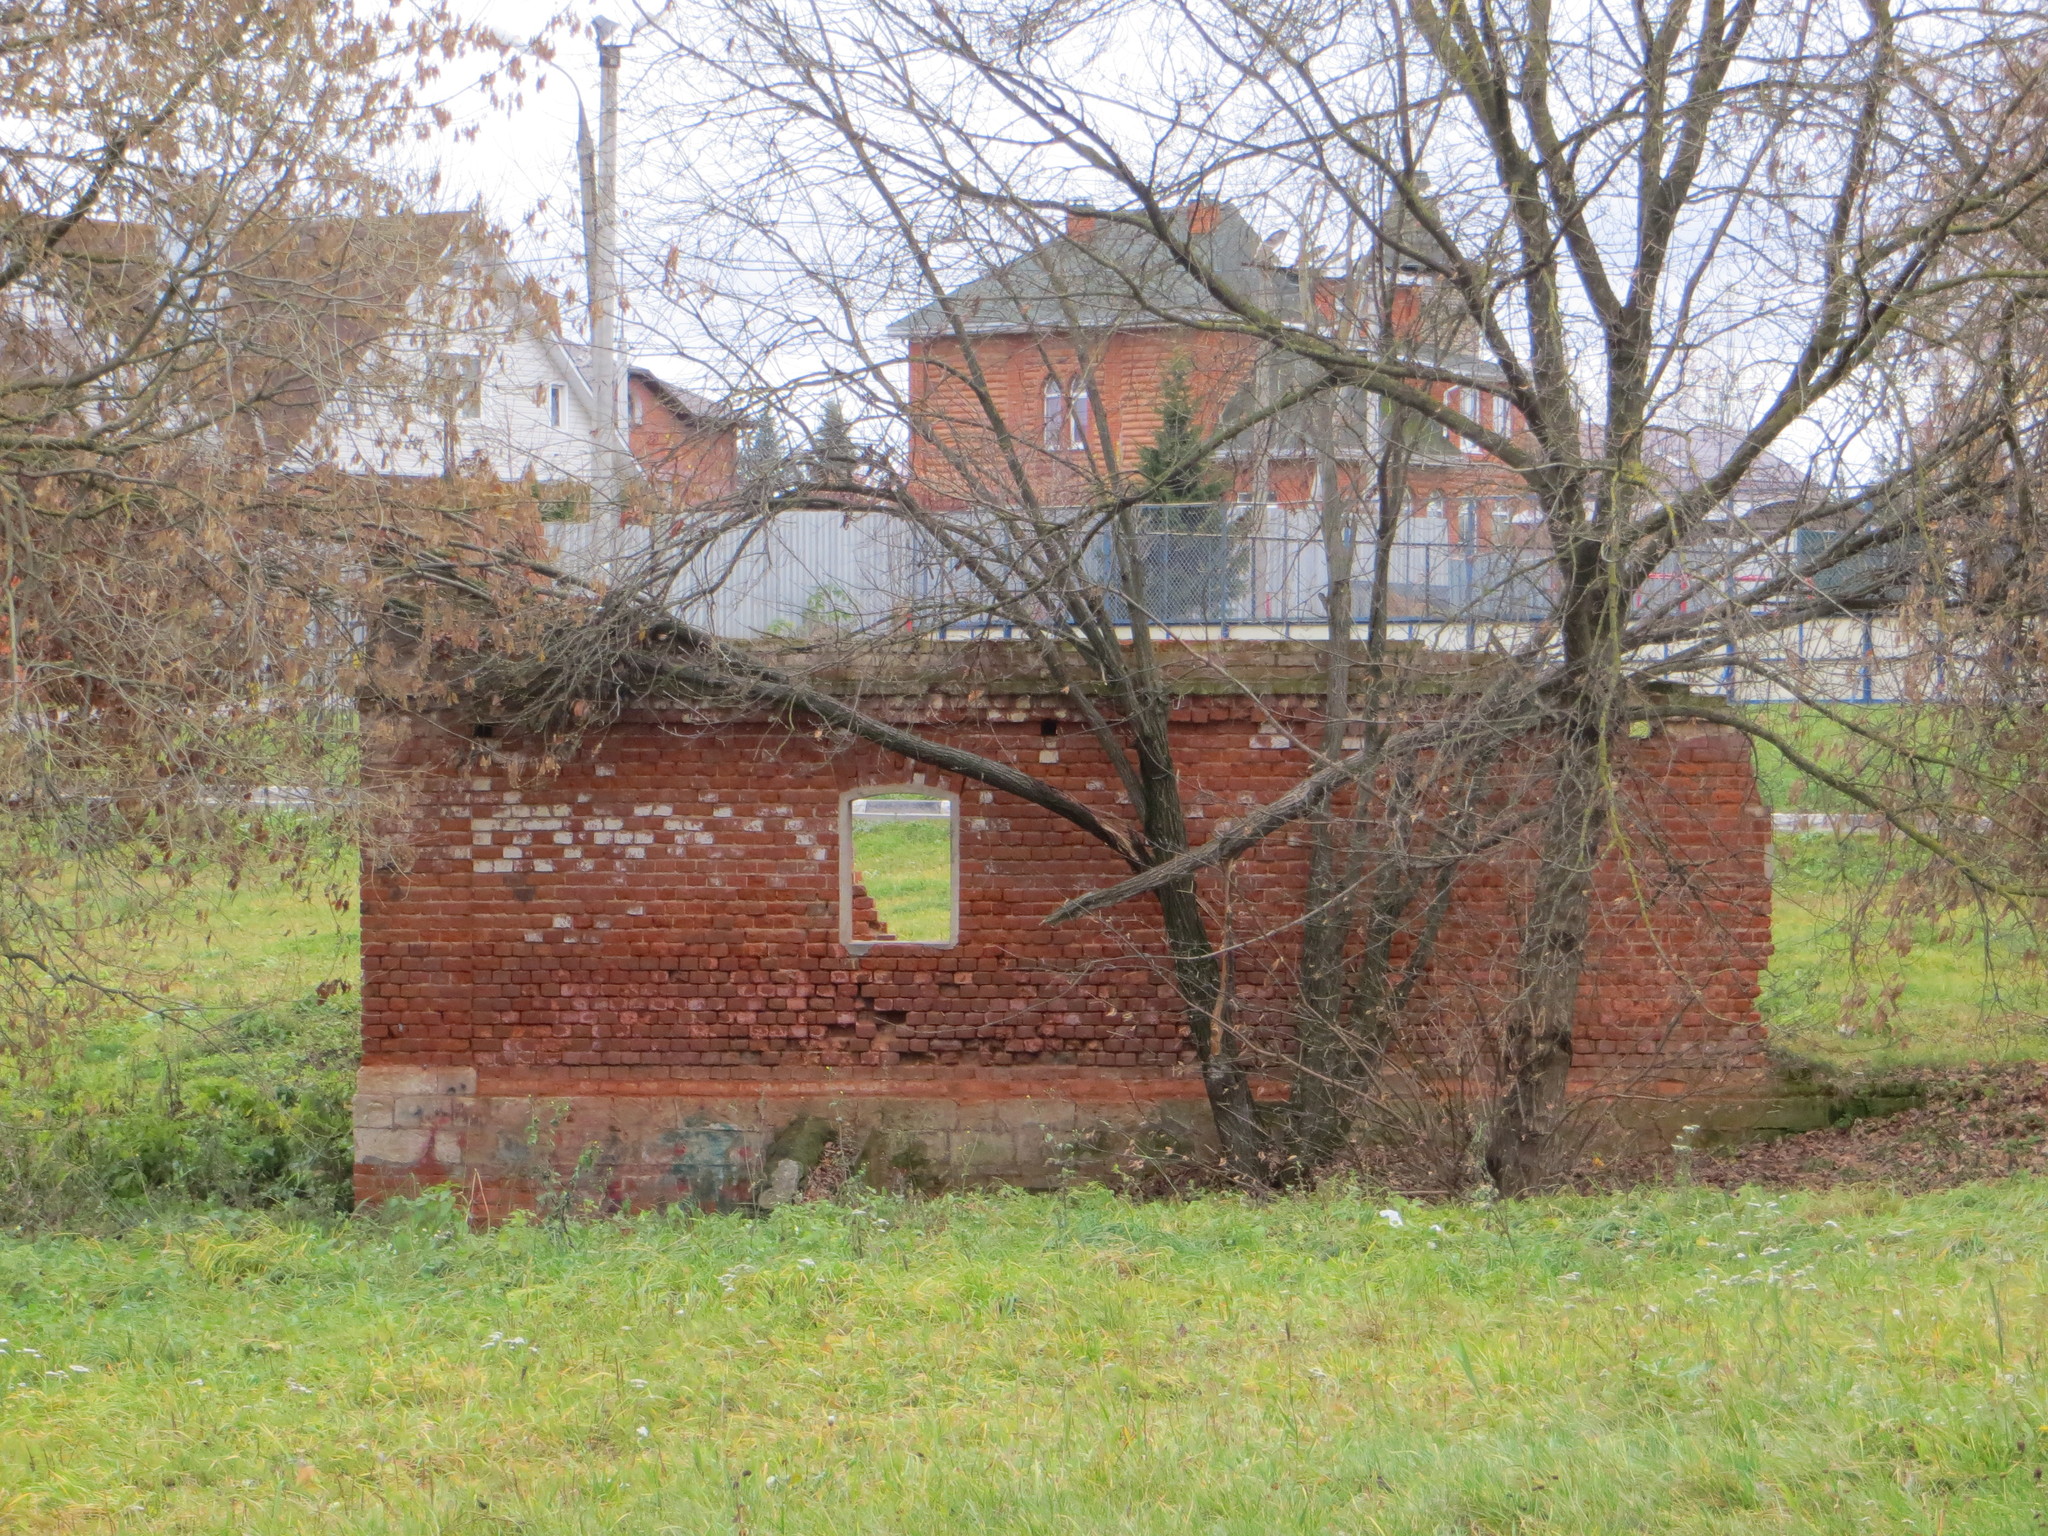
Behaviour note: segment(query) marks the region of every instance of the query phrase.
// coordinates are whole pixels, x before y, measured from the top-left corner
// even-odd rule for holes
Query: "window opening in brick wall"
[[[958,801],[953,792],[915,785],[858,789],[842,796],[840,849],[842,942],[861,951],[874,945],[949,946],[956,941],[958,922]]]

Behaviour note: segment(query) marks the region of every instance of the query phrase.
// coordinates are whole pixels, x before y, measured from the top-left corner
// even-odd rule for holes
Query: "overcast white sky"
[[[443,206],[465,206],[477,200],[514,234],[513,256],[538,276],[582,290],[575,148],[579,95],[595,120],[598,70],[590,20],[606,14],[630,30],[640,11],[631,0],[453,0],[464,13],[514,39],[548,33],[556,58],[530,75],[520,108],[509,113],[451,75],[443,102],[470,137],[452,136],[435,147],[444,185],[437,201]],[[626,145],[648,137],[647,105],[663,93],[635,91],[636,77],[660,59],[661,45],[651,37],[625,53]],[[683,359],[667,355],[668,339],[650,346],[645,337],[634,338],[629,320],[627,340],[635,360],[690,386],[721,394],[718,381]],[[628,249],[647,232],[655,201],[636,219],[634,168],[629,157],[621,175],[621,226]],[[659,10],[662,0],[640,0],[648,10]],[[483,66],[469,65],[472,79]]]
[[[440,206],[467,206],[478,198],[494,217],[514,231],[513,257],[536,274],[582,288],[575,149],[579,95],[596,127],[598,80],[595,42],[588,25],[596,16],[608,16],[630,30],[637,9],[629,0],[457,0],[461,12],[511,38],[529,39],[547,32],[557,57],[530,77],[517,111],[492,106],[483,91],[451,77],[445,104],[454,116],[454,135],[433,148],[443,182]],[[631,109],[635,68],[652,61],[655,49],[650,45],[627,49],[623,62],[628,109],[622,137],[629,146],[637,136]],[[687,384],[697,384],[687,364],[636,345],[633,359]],[[621,213],[624,229],[632,230],[632,167],[622,166]]]
[[[460,206],[479,196],[499,219],[515,226],[546,199],[560,212],[573,211],[575,166],[574,154],[578,92],[588,99],[594,119],[597,75],[594,44],[587,30],[574,34],[558,26],[550,35],[558,58],[529,77],[521,107],[511,112],[491,105],[482,90],[462,87],[459,75],[448,80],[453,89],[443,102],[455,116],[454,133],[474,132],[467,142],[454,135],[434,148],[444,180],[443,202]],[[616,3],[607,8],[590,0],[474,0],[463,8],[471,17],[513,38],[533,38],[565,15],[584,25],[597,14],[618,16],[628,8]],[[481,66],[464,66],[472,78]]]

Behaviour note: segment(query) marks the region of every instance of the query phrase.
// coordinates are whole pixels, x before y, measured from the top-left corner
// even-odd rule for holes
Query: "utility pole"
[[[619,74],[624,43],[610,41],[618,31],[618,24],[602,16],[593,19],[600,71],[599,130],[593,154],[587,124],[579,121],[579,167],[583,184],[586,279],[588,289],[591,380],[597,415],[593,490],[598,509],[616,529],[623,511],[632,462],[626,439],[625,401],[627,370],[621,348],[619,248],[617,234],[617,197]]]

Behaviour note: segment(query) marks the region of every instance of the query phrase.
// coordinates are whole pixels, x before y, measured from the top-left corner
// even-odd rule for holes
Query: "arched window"
[[[840,838],[840,937],[848,949],[860,954],[877,945],[951,947],[958,937],[958,797],[951,791],[914,784],[860,788],[842,795]]]

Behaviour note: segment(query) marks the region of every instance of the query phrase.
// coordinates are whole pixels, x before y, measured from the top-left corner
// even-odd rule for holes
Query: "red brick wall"
[[[398,758],[439,768],[402,838],[409,866],[367,871],[363,893],[365,1098],[374,1101],[360,1183],[366,1195],[439,1173],[495,1178],[509,1131],[497,1121],[498,1153],[453,1130],[421,1140],[436,1091],[459,1099],[635,1096],[701,1104],[783,1094],[906,1094],[961,1100],[1200,1100],[1148,905],[1048,930],[1040,921],[1059,902],[1121,873],[1107,852],[1047,812],[862,746],[844,750],[763,720],[707,726],[642,718],[623,724],[549,782],[520,789],[486,765],[450,771],[448,732],[416,725]],[[1762,1067],[1755,991],[1768,946],[1767,817],[1758,803],[1746,744],[1731,732],[1704,730],[1625,743],[1620,855],[1604,865],[1574,1072],[1578,1087],[1667,1094]],[[838,813],[843,791],[914,782],[960,793],[960,925],[955,946],[850,952],[840,943]],[[1439,1023],[1471,1022],[1508,994],[1527,857],[1512,850],[1461,877],[1422,1011]],[[1176,717],[1177,751],[1198,828],[1279,793],[1303,762],[1248,701],[1194,699]],[[904,710],[983,752],[1008,757],[1115,812],[1114,776],[1051,697],[996,697],[971,709],[906,700]],[[1278,932],[1236,956],[1246,1023],[1270,1045],[1283,1033],[1303,850],[1284,836],[1238,863],[1230,893],[1233,939]],[[381,1093],[415,1103],[387,1125]],[[658,1180],[624,1186],[641,1198],[662,1198]]]
[[[971,359],[953,338],[922,339],[911,344],[909,406],[917,428],[911,438],[910,475],[924,495],[939,500],[1015,502],[1017,494],[992,422],[969,380],[979,374],[1037,494],[1052,503],[1085,498],[1110,470],[1105,441],[1114,448],[1114,464],[1127,473],[1158,431],[1160,382],[1177,358],[1187,363],[1191,393],[1213,416],[1247,374],[1257,345],[1246,339],[1162,327],[1134,328],[1091,339],[1084,353],[1065,336],[993,335],[975,337]],[[1044,438],[1045,386],[1049,375],[1069,384],[1085,372],[1108,424],[1106,440],[1091,410],[1085,451],[1048,450]]]

